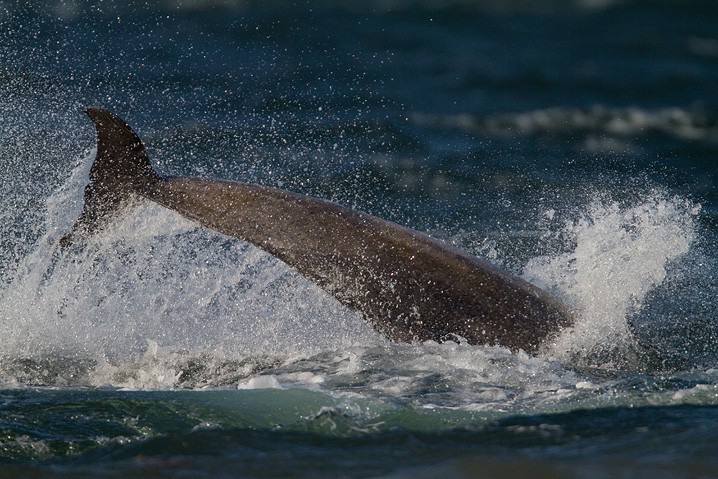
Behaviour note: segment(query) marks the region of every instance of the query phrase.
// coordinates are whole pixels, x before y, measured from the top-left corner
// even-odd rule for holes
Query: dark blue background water
[[[718,473],[715,405],[718,396],[716,292],[718,216],[718,5],[714,2],[629,1],[447,2],[179,2],[110,4],[85,2],[0,2],[0,151],[2,319],[5,340],[0,361],[0,473],[10,476],[167,477],[305,476],[520,477],[545,471],[553,477],[686,476]],[[126,254],[105,269],[122,273],[87,287],[94,270],[58,276],[37,258],[51,256],[42,248],[70,224],[50,220],[53,200],[94,145],[94,132],[81,110],[90,105],[108,108],[123,116],[145,140],[155,167],[163,173],[209,176],[262,183],[327,198],[423,230],[545,284],[612,338],[609,323],[626,324],[637,344],[613,346],[596,341],[534,359],[488,348],[364,344],[367,333],[354,330],[333,349],[314,334],[279,333],[266,357],[251,350],[252,334],[199,324],[206,317],[232,323],[211,306],[193,307],[160,294],[157,284],[187,285],[188,290],[212,289],[191,273],[205,270],[190,261],[204,245],[208,272],[224,280],[250,253],[212,237],[160,236],[147,258],[181,258],[169,267],[182,273],[141,269],[143,244],[118,247]],[[326,302],[285,273],[268,282],[261,259],[250,292],[261,302],[289,284],[289,303]],[[125,302],[96,320],[81,313],[111,302],[123,288],[132,291],[134,304],[148,303],[146,316],[126,313]],[[549,275],[549,265],[528,267],[529,261],[574,254],[564,283]],[[57,283],[90,290],[69,317],[60,315],[69,293],[50,294]],[[652,275],[624,258],[668,272],[646,291],[637,285]],[[242,345],[230,358],[211,356],[214,343]],[[140,214],[148,226],[177,222],[163,212]],[[161,323],[174,307],[187,323],[174,328]],[[593,275],[574,274],[586,258],[596,264]],[[327,312],[333,337],[344,320]],[[581,306],[596,298],[605,317]],[[107,323],[131,325],[123,332],[103,329]],[[685,244],[689,252],[672,257],[660,247],[679,250]],[[626,277],[599,267],[612,262]],[[203,337],[201,348],[181,336]],[[632,248],[636,238],[649,238],[644,247]],[[304,322],[308,313],[287,313]],[[152,305],[168,303],[159,315]]]

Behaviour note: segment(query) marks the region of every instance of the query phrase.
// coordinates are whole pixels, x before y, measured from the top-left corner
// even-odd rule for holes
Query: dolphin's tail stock
[[[78,237],[92,233],[101,227],[124,208],[135,194],[144,192],[158,182],[161,178],[152,168],[141,140],[129,126],[120,118],[107,110],[96,108],[87,108],[86,113],[94,123],[97,133],[97,154],[89,174],[89,182],[85,189],[83,210],[73,227],[60,241],[60,246],[67,246],[73,243]]]

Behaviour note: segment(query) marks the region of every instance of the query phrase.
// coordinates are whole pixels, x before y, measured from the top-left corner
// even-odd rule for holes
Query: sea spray
[[[576,220],[567,222],[561,232],[576,246],[570,252],[550,257],[533,258],[524,269],[525,278],[540,286],[555,290],[576,313],[576,326],[564,331],[550,346],[551,354],[565,359],[592,356],[606,361],[606,352],[624,352],[632,346],[633,339],[628,320],[631,314],[640,308],[647,294],[665,279],[668,265],[688,252],[696,237],[696,216],[701,207],[690,201],[654,190],[633,204],[622,204],[609,198],[595,198]]]
[[[76,358],[102,375],[89,382],[135,384],[143,383],[163,386],[187,379],[186,364],[207,357],[207,370],[222,369],[227,364],[238,364],[248,357],[260,358],[307,354],[357,343],[368,344],[384,341],[357,314],[346,310],[333,298],[270,255],[240,241],[219,235],[150,202],[141,202],[106,229],[64,250],[56,242],[73,224],[82,206],[82,192],[94,154],[90,154],[74,170],[67,181],[48,198],[45,233],[18,267],[0,297],[1,330],[4,340],[0,346],[0,356],[13,359],[5,365],[28,359],[33,364],[45,363],[46,358]]]
[[[387,343],[356,314],[345,309],[330,296],[273,257],[242,242],[218,235],[150,202],[142,202],[107,229],[64,251],[58,248],[57,241],[72,225],[81,208],[83,189],[94,154],[90,153],[47,201],[46,232],[17,269],[15,277],[1,295],[3,345],[4,372],[22,383],[111,385],[134,388],[200,387],[238,384],[243,378],[296,359],[311,369],[327,367],[311,358],[328,351],[347,352],[360,345],[359,355]],[[525,278],[556,293],[578,313],[576,326],[556,340],[549,355],[565,359],[627,344],[631,339],[626,317],[665,276],[667,264],[687,251],[695,235],[694,218],[699,208],[692,203],[656,191],[629,205],[601,198],[588,205],[577,220],[566,223],[560,234],[571,238],[574,248],[563,254],[532,259],[524,269]],[[467,359],[479,362],[468,368],[468,377],[484,375],[488,363],[495,383],[506,374],[500,365],[508,352],[499,348],[441,345],[438,357],[433,345],[413,345],[427,377],[438,375],[442,363]],[[413,366],[396,378],[377,379],[377,390],[395,391],[420,389],[422,383]],[[487,384],[473,390],[475,394],[503,397],[507,390]],[[510,368],[554,368],[548,364],[533,367],[533,359],[517,357]],[[393,344],[381,359],[383,369],[403,349]],[[548,389],[563,379],[551,379]]]

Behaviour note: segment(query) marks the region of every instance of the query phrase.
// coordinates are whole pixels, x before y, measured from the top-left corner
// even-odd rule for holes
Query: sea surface
[[[712,1],[589,0],[354,0],[309,2],[180,0],[152,2],[0,0],[0,478],[257,478],[272,477],[365,478],[705,478],[718,476],[718,5]],[[281,262],[243,242],[216,234],[155,204],[142,203],[80,246],[61,251],[56,244],[77,218],[95,149],[95,131],[83,111],[87,106],[106,107],[123,117],[144,140],[154,168],[163,174],[213,177],[275,186],[334,201],[420,230],[487,260],[553,293],[576,313],[576,324],[548,343],[538,355],[462,343],[391,344],[358,316]]]

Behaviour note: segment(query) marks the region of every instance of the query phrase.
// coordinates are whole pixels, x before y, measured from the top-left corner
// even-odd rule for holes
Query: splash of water
[[[57,241],[77,217],[82,206],[81,194],[94,153],[75,169],[69,180],[48,199],[46,232],[16,270],[13,281],[0,294],[0,335],[5,338],[0,347],[0,357],[11,358],[63,357],[92,362],[106,377],[92,381],[112,381],[113,365],[133,363],[140,369],[135,379],[144,376],[150,384],[166,385],[176,380],[183,371],[172,368],[182,361],[171,355],[182,354],[184,359],[206,355],[233,361],[246,357],[289,356],[345,347],[357,343],[370,344],[384,341],[357,314],[347,311],[335,299],[268,254],[239,241],[210,232],[155,204],[143,203],[107,230],[93,237],[88,244],[60,251]]]
[[[94,155],[93,151],[73,172],[69,180],[48,198],[45,232],[14,273],[13,280],[0,294],[1,369],[20,383],[119,385],[135,388],[235,384],[265,368],[271,368],[290,360],[332,351],[350,351],[360,345],[362,354],[371,354],[371,346],[386,347],[386,342],[357,315],[347,310],[326,293],[271,256],[245,243],[210,232],[157,205],[144,203],[86,245],[62,251],[55,245],[77,216],[82,206],[82,192]],[[666,266],[688,250],[696,235],[694,221],[698,208],[690,202],[656,192],[629,206],[606,200],[595,200],[578,220],[567,223],[560,234],[572,237],[574,247],[565,254],[536,258],[525,265],[525,278],[555,292],[578,312],[577,325],[556,340],[549,355],[570,361],[573,355],[631,341],[626,317],[666,275]],[[485,347],[469,354],[460,347],[442,345],[438,364],[431,345],[413,346],[427,353],[418,359],[435,373],[443,360],[487,355]],[[504,357],[507,351],[498,348],[494,357]],[[519,358],[518,363],[527,366],[531,361]]]
[[[534,258],[525,266],[524,275],[529,281],[557,292],[577,313],[575,326],[564,331],[551,346],[551,354],[565,359],[629,347],[633,340],[628,320],[630,314],[640,308],[647,294],[666,278],[668,266],[687,252],[696,238],[696,216],[700,208],[692,202],[654,190],[635,203],[627,205],[605,198],[596,198],[578,219],[566,223],[560,233],[570,238],[575,246],[571,251],[556,256]]]

